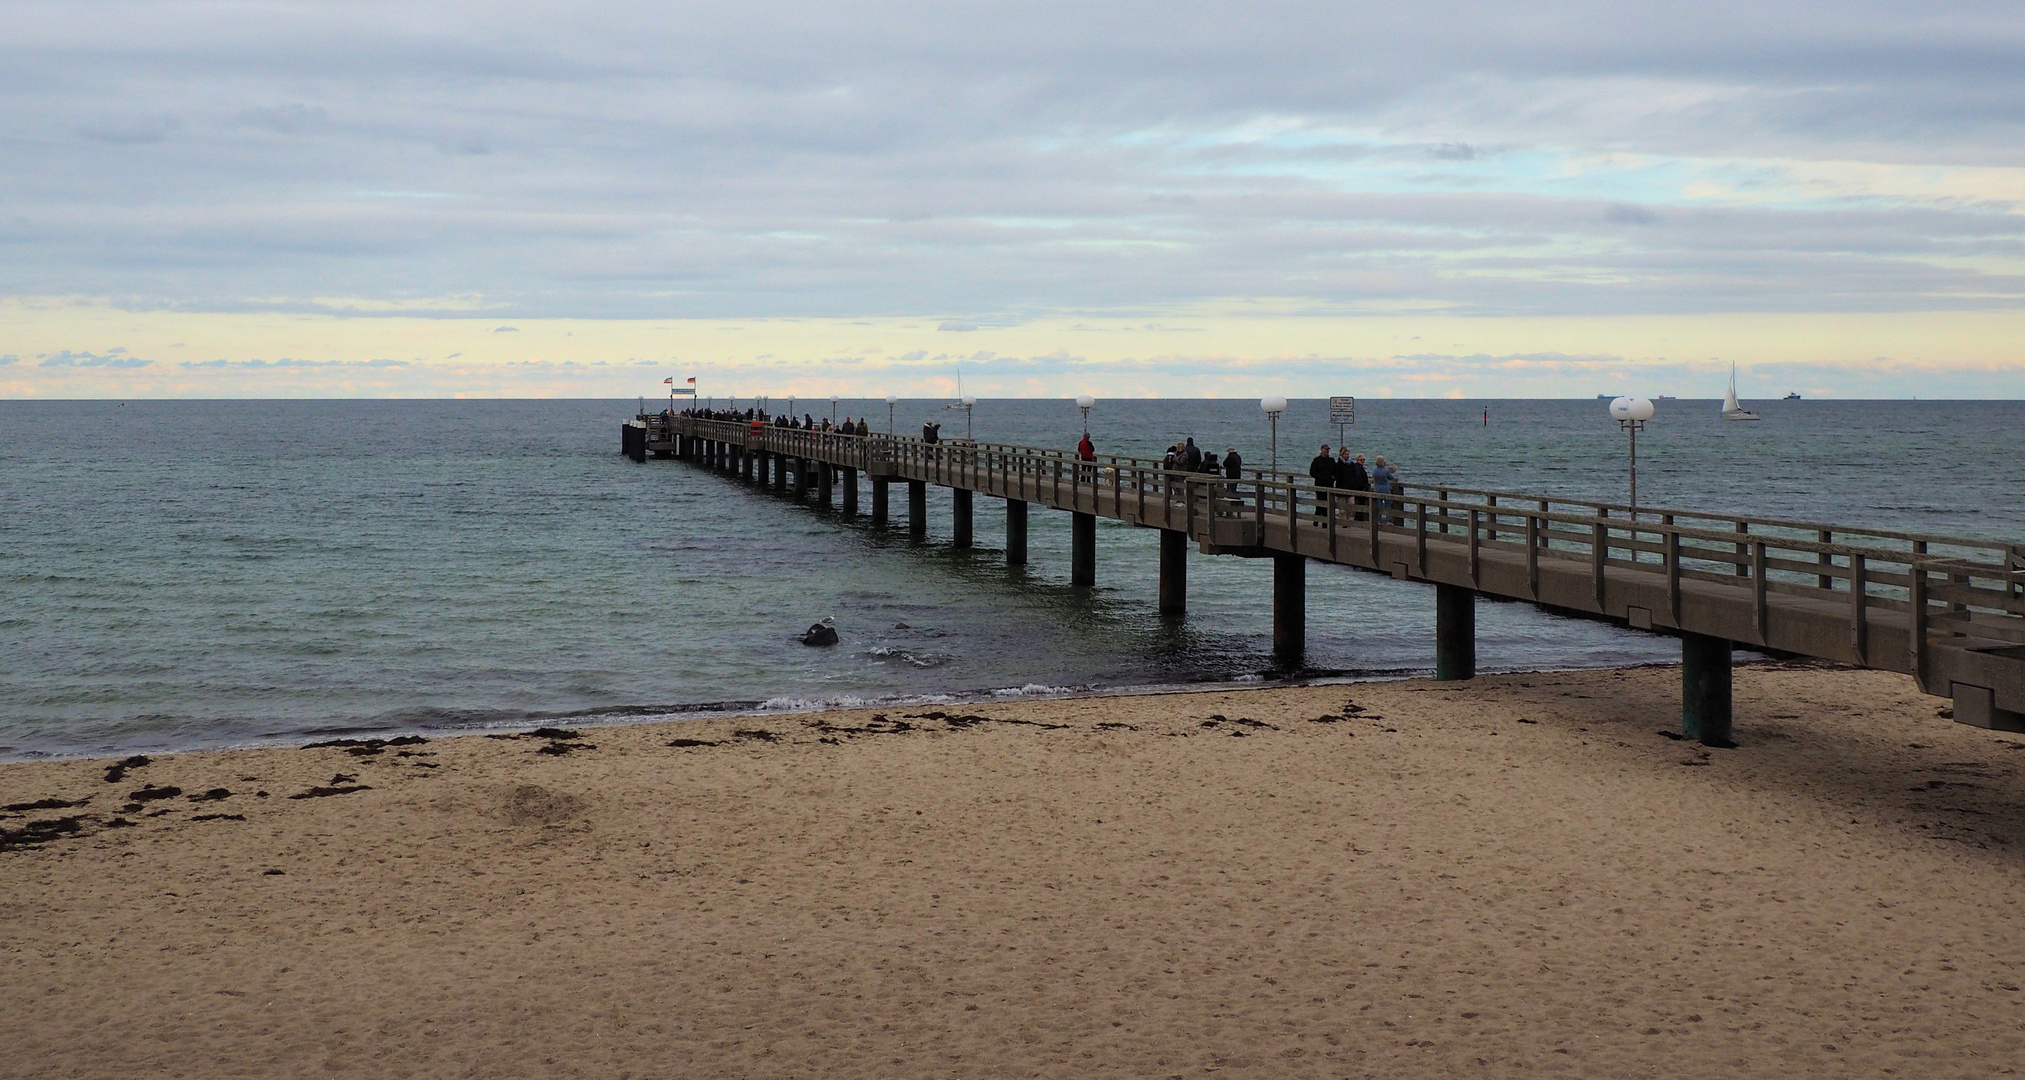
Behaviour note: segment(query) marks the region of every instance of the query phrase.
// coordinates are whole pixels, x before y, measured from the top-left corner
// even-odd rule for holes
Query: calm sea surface
[[[476,729],[568,717],[572,723],[664,717],[714,709],[984,698],[1259,678],[1270,669],[1269,563],[1191,556],[1189,617],[1176,623],[1155,616],[1157,536],[1100,520],[1097,590],[1068,589],[1068,517],[1042,510],[1031,515],[1029,568],[1010,572],[998,556],[1000,504],[979,499],[976,550],[950,548],[948,494],[931,487],[929,540],[879,532],[681,463],[621,458],[618,428],[634,401],[0,402],[0,758],[241,744],[344,732]],[[1759,402],[1760,424],[1723,424],[1714,401],[1665,402],[1640,443],[1641,503],[2025,540],[2025,402]],[[1348,440],[1356,451],[1397,458],[1407,479],[1620,500],[1624,494],[1625,441],[1598,401],[1362,401]],[[1309,665],[1323,672],[1366,676],[1423,672],[1432,667],[1432,590],[1319,565],[1310,570]],[[1479,608],[1479,664],[1488,669],[1597,666],[1674,659],[1672,641],[1490,602]],[[1267,423],[1251,401],[1101,401],[1090,420],[1101,451],[1154,455],[1182,435],[1266,463]],[[1077,410],[1065,401],[982,401],[974,413],[977,438],[1068,448],[1081,430]],[[1299,401],[1280,422],[1280,463],[1298,467],[1335,433],[1321,401]],[[902,431],[933,415],[960,436],[963,415],[911,400],[894,410]],[[798,646],[798,632],[825,615],[835,615],[844,643],[828,651]],[[885,403],[845,401],[838,408],[886,427]]]

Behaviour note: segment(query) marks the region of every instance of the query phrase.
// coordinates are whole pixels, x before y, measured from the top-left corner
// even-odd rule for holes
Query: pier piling
[[[1683,735],[1707,745],[1732,746],[1732,641],[1684,631],[1681,635],[1683,666]]]
[[[1072,568],[1071,585],[1079,587],[1093,587],[1095,583],[1095,514],[1072,512]]]
[[[1161,615],[1176,616],[1184,615],[1186,610],[1188,534],[1184,530],[1160,530],[1160,552],[1158,590],[1158,610]]]
[[[850,467],[844,467],[839,470],[842,497],[841,512],[845,517],[855,517],[858,512],[858,499],[859,491],[858,470]]]
[[[819,505],[827,510],[832,504],[833,480],[832,482],[833,470],[827,463],[817,463],[816,468]]]
[[[1280,663],[1296,667],[1304,657],[1305,643],[1306,556],[1276,552],[1272,557],[1273,569],[1273,650]]]
[[[1474,677],[1476,665],[1474,636],[1476,593],[1463,586],[1436,583],[1436,648],[1435,679],[1440,680],[1467,680]]]
[[[973,491],[962,488],[952,488],[953,524],[953,543],[956,548],[970,548],[973,544]]]
[[[887,527],[889,514],[889,481],[884,477],[876,477],[872,477],[872,507],[871,511],[872,525],[876,528]]]
[[[1027,532],[1028,504],[1023,500],[1008,497],[1005,501],[1005,518],[1006,524],[1005,555],[1007,566],[1019,566],[1027,564]]]
[[[910,534],[915,537],[925,537],[927,530],[926,491],[926,482],[921,480],[908,480],[909,522]]]

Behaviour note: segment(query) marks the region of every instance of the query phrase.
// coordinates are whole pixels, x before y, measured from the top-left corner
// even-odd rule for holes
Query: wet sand
[[[2025,882],[2025,742],[1955,725],[1902,676],[1761,664],[1737,669],[1738,750],[1708,750],[1660,735],[1678,727],[1678,669],[1492,676],[1465,685],[1416,682],[696,721],[538,736],[170,755],[115,770],[108,760],[0,765],[0,805],[53,802],[0,814],[0,969],[12,1005],[0,1014],[0,1076],[1190,1077],[1991,1075],[2025,1064],[2025,923],[2010,909]]]

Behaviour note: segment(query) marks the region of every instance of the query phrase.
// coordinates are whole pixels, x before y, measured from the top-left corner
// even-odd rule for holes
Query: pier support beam
[[[1437,680],[1467,680],[1474,678],[1476,666],[1474,634],[1476,596],[1474,590],[1460,586],[1436,583],[1436,645],[1435,676]]]
[[[1306,556],[1278,553],[1273,556],[1273,649],[1276,659],[1289,666],[1297,666],[1302,660],[1305,650]]]
[[[1027,533],[1028,503],[1021,499],[1006,498],[1005,504],[1006,538],[1005,543],[1006,561],[1008,566],[1019,566],[1027,564]]]
[[[815,468],[817,479],[818,499],[821,506],[825,509],[832,507],[832,496],[833,484],[832,479],[833,471],[827,463],[817,462]]]
[[[747,450],[741,450],[740,454],[741,470],[742,479],[748,483],[752,482],[754,477],[754,452]]]
[[[873,477],[872,482],[872,502],[871,511],[872,525],[877,528],[887,527],[889,514],[889,481],[883,477]]]
[[[956,548],[968,548],[973,546],[973,491],[955,487],[952,491],[953,521],[953,543]]]
[[[926,536],[927,526],[926,495],[926,481],[908,480],[909,519],[910,535],[917,537]]]
[[[1182,531],[1162,529],[1160,533],[1160,551],[1158,589],[1158,613],[1167,616],[1181,616],[1186,612],[1188,534]]]
[[[784,492],[786,489],[789,460],[786,456],[776,453],[773,457],[773,487],[776,492]]]
[[[858,473],[855,468],[840,468],[840,479],[842,499],[841,504],[841,513],[847,517],[855,517],[858,512],[858,500],[859,488]]]
[[[811,467],[811,462],[807,459],[795,458],[795,494],[798,499],[806,497],[813,483],[813,471]]]
[[[1683,664],[1683,735],[1707,745],[1732,746],[1732,642],[1726,639],[1684,632],[1681,636]]]
[[[1072,512],[1072,587],[1093,587],[1095,583],[1095,514]]]

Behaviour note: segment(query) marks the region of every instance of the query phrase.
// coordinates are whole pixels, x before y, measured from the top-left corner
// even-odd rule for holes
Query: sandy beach
[[[2010,1074],[2025,1061],[2025,935],[2009,905],[2025,883],[2025,743],[1956,725],[1903,677],[1822,667],[1753,665],[1737,669],[1737,750],[1677,742],[1677,668],[1485,677],[1467,685],[1413,682],[706,720],[533,736],[259,750],[0,766],[0,961],[12,1005],[0,1014],[0,1076],[781,1077],[1644,1075],[1750,1077]]]

